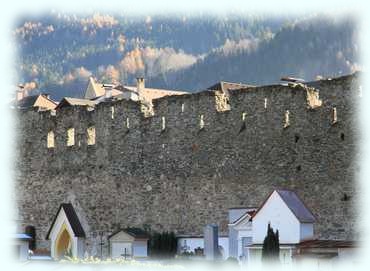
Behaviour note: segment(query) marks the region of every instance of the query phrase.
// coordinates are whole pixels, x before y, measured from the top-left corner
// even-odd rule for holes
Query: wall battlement
[[[301,113],[302,109],[306,108],[308,112],[312,109],[318,109],[322,106],[321,111],[327,107],[336,108],[335,99],[331,100],[326,100],[323,106],[319,97],[319,89],[312,88],[308,91],[300,86],[292,86],[270,85],[272,86],[254,87],[223,93],[219,91],[207,91],[181,96],[167,96],[153,101],[153,115],[145,116],[140,102],[123,100],[112,102],[99,103],[94,109],[83,106],[77,106],[62,108],[56,114],[49,111],[43,111],[39,112],[29,109],[21,113],[22,118],[31,118],[36,122],[40,122],[42,128],[56,129],[58,124],[63,122],[70,123],[69,126],[73,127],[73,122],[78,121],[92,125],[96,122],[101,122],[100,118],[105,118],[107,126],[129,126],[127,130],[137,129],[141,129],[143,125],[148,125],[155,130],[171,129],[171,124],[173,124],[178,128],[182,128],[179,119],[189,119],[193,118],[194,126],[199,128],[200,116],[203,115],[204,125],[207,126],[205,121],[206,117],[214,118],[208,114],[215,114],[232,110],[240,113],[240,121],[247,122],[248,118],[256,112],[267,115],[266,113],[276,109],[276,114],[280,113],[281,121],[276,124],[284,128],[285,112],[289,111],[289,119],[296,119],[300,116],[294,116],[294,112]],[[347,77],[336,79],[346,82]],[[176,123],[172,123],[167,120],[177,119]],[[331,84],[330,81],[323,81],[322,84]],[[126,115],[129,121],[122,121]],[[313,106],[308,105],[313,98]],[[314,103],[319,101],[319,106]],[[161,124],[165,121],[165,127]],[[348,93],[343,93],[343,95],[348,95]],[[60,139],[64,136],[60,134]],[[130,120],[133,121],[130,126]],[[132,125],[134,122],[137,126]],[[157,124],[158,127],[153,127]]]
[[[359,94],[358,74],[315,82],[314,87],[319,90],[319,100],[316,93],[303,87],[274,85],[235,90],[225,93],[209,91],[189,95],[164,97],[153,101],[153,115],[146,117],[139,103],[124,100],[99,104],[92,110],[82,107],[61,108],[54,116],[47,112],[20,111],[17,129],[18,149],[16,188],[18,192],[18,206],[23,225],[35,225],[40,245],[48,245],[43,239],[59,204],[63,202],[72,202],[83,222],[86,232],[104,231],[106,235],[122,227],[148,225],[155,230],[173,230],[179,233],[199,234],[206,223],[219,223],[221,230],[225,232],[227,225],[227,209],[236,206],[258,206],[273,189],[280,187],[294,189],[318,218],[315,230],[317,235],[323,238],[349,239],[354,238],[356,188],[354,182],[356,171],[355,155],[358,130],[356,119],[356,106]],[[74,128],[74,145],[67,146],[69,129]],[[54,137],[54,147],[48,148],[47,139],[51,130]],[[87,130],[94,126],[95,136],[93,142]],[[93,241],[88,237],[86,245],[91,246]]]

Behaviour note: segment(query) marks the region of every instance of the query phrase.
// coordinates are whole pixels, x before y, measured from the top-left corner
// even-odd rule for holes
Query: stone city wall
[[[356,148],[359,134],[356,119],[359,91],[358,74],[337,78],[315,82],[315,88],[319,90],[319,99],[311,92],[300,86],[271,85],[232,91],[225,93],[207,91],[189,95],[164,97],[153,101],[153,116],[145,117],[138,103],[124,100],[97,105],[93,111],[83,107],[61,108],[54,116],[49,112],[19,111],[16,177],[17,202],[22,226],[31,225],[36,226],[38,246],[50,246],[44,238],[60,204],[67,201],[73,204],[87,234],[86,247],[91,251],[96,243],[95,233],[104,231],[104,238],[119,228],[131,226],[146,227],[156,230],[172,230],[178,233],[201,234],[204,226],[209,223],[218,223],[221,231],[227,232],[227,208],[245,206],[259,206],[274,188],[287,188],[295,190],[316,216],[315,233],[321,238],[350,239],[356,238],[356,210],[357,192],[355,179],[358,168],[356,161]],[[87,132],[88,127],[95,127],[96,145],[87,145]],[[75,128],[75,146],[66,146],[68,128]],[[47,135],[52,130],[55,135],[55,148],[47,148]],[[104,254],[108,251],[105,241]]]

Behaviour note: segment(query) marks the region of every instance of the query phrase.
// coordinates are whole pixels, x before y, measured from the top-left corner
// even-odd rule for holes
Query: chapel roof
[[[108,239],[112,238],[112,237],[121,232],[124,232],[128,234],[136,239],[148,239],[149,237],[148,233],[145,231],[139,228],[133,227],[127,227],[129,228],[121,229],[115,232],[108,236]]]
[[[270,193],[270,194],[265,200],[256,212],[252,215],[252,220],[257,214],[264,206],[273,193],[276,192],[280,197],[295,216],[301,223],[313,223],[317,220],[316,219],[312,213],[294,191],[283,189],[277,189]]]
[[[50,237],[51,232],[58,217],[58,216],[62,209],[63,209],[64,212],[71,227],[73,232],[76,237],[85,237],[85,233],[78,217],[76,213],[72,204],[70,203],[62,203],[59,208],[55,216],[47,234],[46,239],[48,240]]]

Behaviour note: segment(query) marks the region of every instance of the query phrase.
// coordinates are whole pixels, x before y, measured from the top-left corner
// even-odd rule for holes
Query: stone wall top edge
[[[189,102],[202,100],[203,98],[210,99],[208,98],[215,99],[216,93],[215,91],[207,90],[181,95],[172,95],[159,98],[152,101],[154,113],[160,108],[169,104],[174,103]],[[259,92],[263,93],[280,90],[281,91],[296,91],[295,89],[289,86],[281,84],[273,84],[271,85],[265,85],[240,89],[229,91],[230,98],[245,95],[254,95]],[[102,102],[95,107],[94,111],[104,110],[113,106],[121,106],[138,112],[138,114],[142,113],[140,102],[121,99],[123,100]],[[314,84],[321,87],[326,85],[349,82],[353,79],[357,79],[361,74],[359,71],[351,74],[329,79],[324,79],[305,83],[308,85]],[[87,111],[87,106],[70,106],[72,107],[67,107],[57,110],[56,116],[63,114],[72,114],[83,111]],[[38,111],[34,108],[30,108],[26,109],[16,109],[21,115],[26,114],[40,114],[40,116],[53,117],[50,111]]]

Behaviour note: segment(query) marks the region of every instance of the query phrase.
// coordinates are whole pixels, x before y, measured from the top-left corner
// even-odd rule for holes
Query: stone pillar
[[[204,253],[206,257],[207,260],[215,260],[218,256],[219,255],[218,248],[218,226],[215,224],[209,224],[204,227]]]

